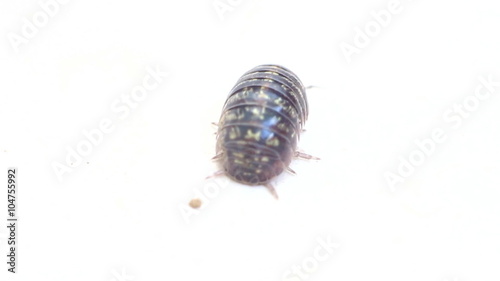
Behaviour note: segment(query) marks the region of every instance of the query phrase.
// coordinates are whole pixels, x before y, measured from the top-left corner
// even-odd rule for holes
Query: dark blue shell
[[[259,185],[268,183],[272,178],[280,174],[290,163],[295,153],[300,133],[308,116],[308,105],[304,86],[295,74],[282,66],[274,65],[260,65],[245,73],[238,81],[229,94],[224,106],[218,125],[216,152],[225,174],[234,180],[249,185]]]

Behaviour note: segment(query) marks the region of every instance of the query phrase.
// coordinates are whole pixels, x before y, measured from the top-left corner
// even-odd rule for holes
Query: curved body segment
[[[224,105],[218,125],[216,152],[224,173],[235,181],[249,185],[265,185],[273,178],[287,169],[295,153],[300,134],[308,115],[308,105],[304,86],[295,74],[282,66],[274,65],[260,65],[245,73],[238,81],[230,92]]]

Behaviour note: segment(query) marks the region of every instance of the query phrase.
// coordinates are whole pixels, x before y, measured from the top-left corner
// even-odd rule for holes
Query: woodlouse
[[[223,174],[236,181],[248,185],[265,185],[277,198],[277,195],[269,181],[286,170],[293,172],[289,167],[293,156],[310,159],[315,157],[296,151],[297,143],[308,115],[308,106],[305,88],[297,76],[287,68],[277,65],[260,65],[245,73],[231,90],[223,107],[222,113],[218,125],[215,160],[219,161],[222,169],[216,174]]]

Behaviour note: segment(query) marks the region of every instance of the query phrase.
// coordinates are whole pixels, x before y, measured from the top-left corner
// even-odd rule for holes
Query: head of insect
[[[284,162],[279,153],[271,148],[255,143],[249,143],[242,140],[240,141],[225,143],[223,147],[222,144],[219,151],[222,152],[219,163],[222,169],[227,176],[236,181],[248,185],[261,185],[266,183],[274,177],[280,174],[285,168],[288,161]]]

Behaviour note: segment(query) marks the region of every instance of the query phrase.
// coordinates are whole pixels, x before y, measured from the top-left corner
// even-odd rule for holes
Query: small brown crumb
[[[192,208],[196,209],[200,207],[202,203],[201,199],[195,198],[193,199],[189,202],[189,206]]]

